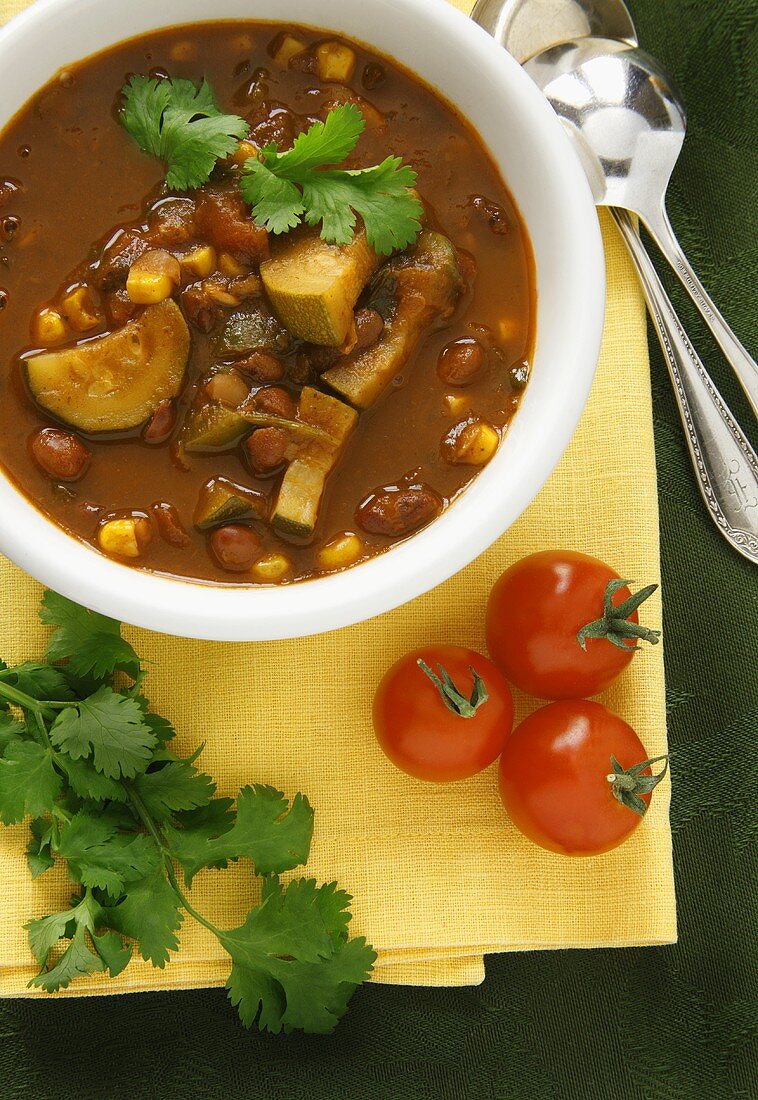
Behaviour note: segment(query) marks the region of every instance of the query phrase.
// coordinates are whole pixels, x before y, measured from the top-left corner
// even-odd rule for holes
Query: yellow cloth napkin
[[[233,794],[246,781],[271,783],[289,794],[306,791],[316,809],[316,830],[307,874],[339,882],[354,895],[352,931],[366,935],[379,951],[375,980],[407,984],[477,984],[484,977],[483,954],[511,950],[663,944],[677,938],[668,810],[669,780],[660,785],[644,823],[621,849],[595,859],[566,859],[528,843],[510,824],[499,801],[494,767],[468,781],[444,786],[422,784],[394,770],[377,747],[369,721],[372,692],[385,669],[407,649],[441,640],[484,650],[483,613],[488,592],[501,570],[526,553],[557,546],[594,553],[640,584],[659,580],[658,515],[644,308],[631,265],[610,221],[603,219],[608,273],[607,325],[598,373],[582,423],[565,457],[535,502],[503,538],[462,573],[421,598],[378,619],[320,637],[265,644],[223,644],[177,639],[129,629],[126,636],[152,664],[147,689],[155,708],[175,722],[181,749],[207,741],[201,763],[218,781],[220,794]],[[36,969],[21,925],[64,904],[69,887],[57,868],[31,883],[25,863],[26,826],[0,828],[0,996],[34,995],[25,988]],[[182,931],[180,951],[163,971],[136,959],[116,980],[92,975],[59,996],[223,985],[228,965],[215,939],[189,918]],[[641,654],[603,700],[636,728],[651,756],[667,752],[661,646]],[[0,654],[9,663],[41,653],[46,633],[36,620],[41,587],[0,558]],[[192,901],[216,923],[230,927],[245,913],[249,898],[249,870],[239,865],[223,872],[204,871],[195,879]],[[23,0],[0,0],[0,19],[24,7]],[[646,621],[661,622],[657,595],[646,606]],[[517,719],[538,704],[517,694]],[[630,867],[643,875],[644,889],[630,873]]]

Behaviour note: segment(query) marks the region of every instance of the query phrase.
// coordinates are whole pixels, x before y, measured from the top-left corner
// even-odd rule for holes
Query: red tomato
[[[378,687],[373,704],[373,722],[378,741],[385,754],[402,770],[420,779],[442,782],[466,778],[486,768],[502,751],[513,725],[513,704],[509,686],[499,670],[480,653],[454,646],[434,646],[408,653],[388,670]],[[420,659],[439,678],[443,669],[457,690],[460,704],[465,710],[467,699],[476,704],[476,684],[472,670],[480,677],[487,691],[487,699],[472,708],[474,712],[467,718],[449,708],[445,701],[444,684],[436,685],[418,664]],[[446,692],[456,694],[448,685]]]
[[[511,820],[520,831],[543,848],[569,855],[595,855],[618,847],[642,821],[640,810],[650,803],[650,790],[662,776],[651,777],[646,752],[635,731],[625,721],[593,701],[560,701],[543,707],[524,720],[509,738],[499,763],[500,794]],[[625,770],[646,763],[639,776],[619,780],[631,788],[626,796],[642,800],[637,812],[618,800],[608,777],[616,772],[611,757]]]
[[[604,609],[607,585],[619,577],[611,568],[592,556],[570,551],[547,551],[529,556],[511,566],[496,583],[489,598],[486,621],[487,643],[491,656],[512,683],[527,693],[549,699],[587,697],[599,694],[624,670],[633,657],[636,638],[626,634],[642,634],[650,643],[658,641],[658,632],[635,629],[639,619],[635,609],[626,617],[615,618],[612,611],[632,596],[625,584],[617,590]],[[591,623],[608,634],[604,637],[587,637],[584,649],[576,635]],[[638,594],[639,603],[651,593],[655,585]]]

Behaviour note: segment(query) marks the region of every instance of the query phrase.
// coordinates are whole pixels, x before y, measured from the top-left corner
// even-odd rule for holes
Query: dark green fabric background
[[[667,377],[656,346],[653,351],[652,378],[661,509],[668,698],[674,791],[672,812],[680,929],[680,944],[666,948],[506,955],[487,959],[487,979],[479,989],[419,990],[374,986],[361,989],[333,1038],[273,1038],[245,1033],[221,990],[88,1000],[0,1002],[0,1095],[9,1098],[259,1098],[325,1100],[507,1100],[638,1100],[747,1100],[758,1095],[754,1027],[757,1011],[755,872],[756,792],[755,744],[758,731],[758,573],[729,549],[707,519],[695,487]],[[691,128],[670,196],[670,214],[693,263],[745,343],[757,351],[755,306],[758,64],[758,0],[630,0],[641,40],[677,74],[688,104]],[[750,411],[678,288],[672,287],[674,299],[713,376],[750,432]],[[645,867],[629,866],[629,890],[646,889]],[[452,894],[451,905],[468,903]]]

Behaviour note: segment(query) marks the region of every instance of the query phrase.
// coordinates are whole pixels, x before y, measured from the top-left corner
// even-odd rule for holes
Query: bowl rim
[[[448,0],[363,0],[366,8],[388,7],[418,19],[434,20],[438,28],[476,61],[477,71],[518,99],[519,110],[542,140],[541,155],[547,169],[560,173],[560,191],[568,215],[563,246],[573,265],[566,283],[566,298],[576,309],[576,320],[565,344],[565,369],[572,382],[563,395],[560,412],[543,425],[539,449],[530,441],[524,415],[533,380],[495,458],[432,524],[381,554],[341,572],[291,584],[272,586],[222,585],[170,576],[117,563],[68,533],[35,508],[0,467],[0,510],[15,519],[0,526],[0,551],[38,581],[92,609],[135,626],[186,637],[228,641],[259,641],[305,636],[354,624],[395,608],[433,588],[469,564],[503,534],[533,500],[567,448],[588,398],[599,353],[604,319],[605,267],[599,224],[589,185],[568,139],[546,100],[513,58]],[[26,50],[52,13],[89,6],[94,0],[39,0],[0,29],[0,63],[6,50]],[[498,481],[514,436],[530,444],[534,458],[500,509],[496,506]],[[460,110],[478,133],[481,127],[442,89],[422,75],[420,79]],[[361,35],[337,30],[320,19],[300,25],[334,30],[356,39]],[[484,144],[507,183],[507,166]],[[235,20],[233,16],[216,15],[213,19],[185,20],[189,23]],[[285,23],[281,16],[267,20],[251,14],[247,21]],[[181,26],[169,16],[159,26]],[[0,129],[13,116],[0,114]],[[539,345],[540,319],[538,300],[537,339]],[[116,34],[112,46],[127,39]],[[62,57],[61,66],[73,61]]]

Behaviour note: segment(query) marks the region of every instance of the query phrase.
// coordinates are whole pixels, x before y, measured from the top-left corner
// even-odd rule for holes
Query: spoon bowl
[[[571,133],[597,203],[637,214],[684,285],[733,369],[753,409],[758,416],[758,366],[739,341],[700,282],[678,242],[665,210],[665,195],[685,139],[687,119],[681,95],[669,74],[655,59],[634,45],[590,37],[558,44],[529,59],[524,66]]]
[[[647,223],[657,224],[664,210],[663,199],[685,139],[686,117],[680,94],[655,59],[638,48],[597,38],[588,38],[556,45],[525,63],[525,68],[582,145],[585,163],[598,204],[622,207],[639,215]]]
[[[553,46],[566,41],[596,36],[619,40],[633,46],[637,44],[636,30],[624,0],[478,0],[472,12],[472,18],[521,63]]]

